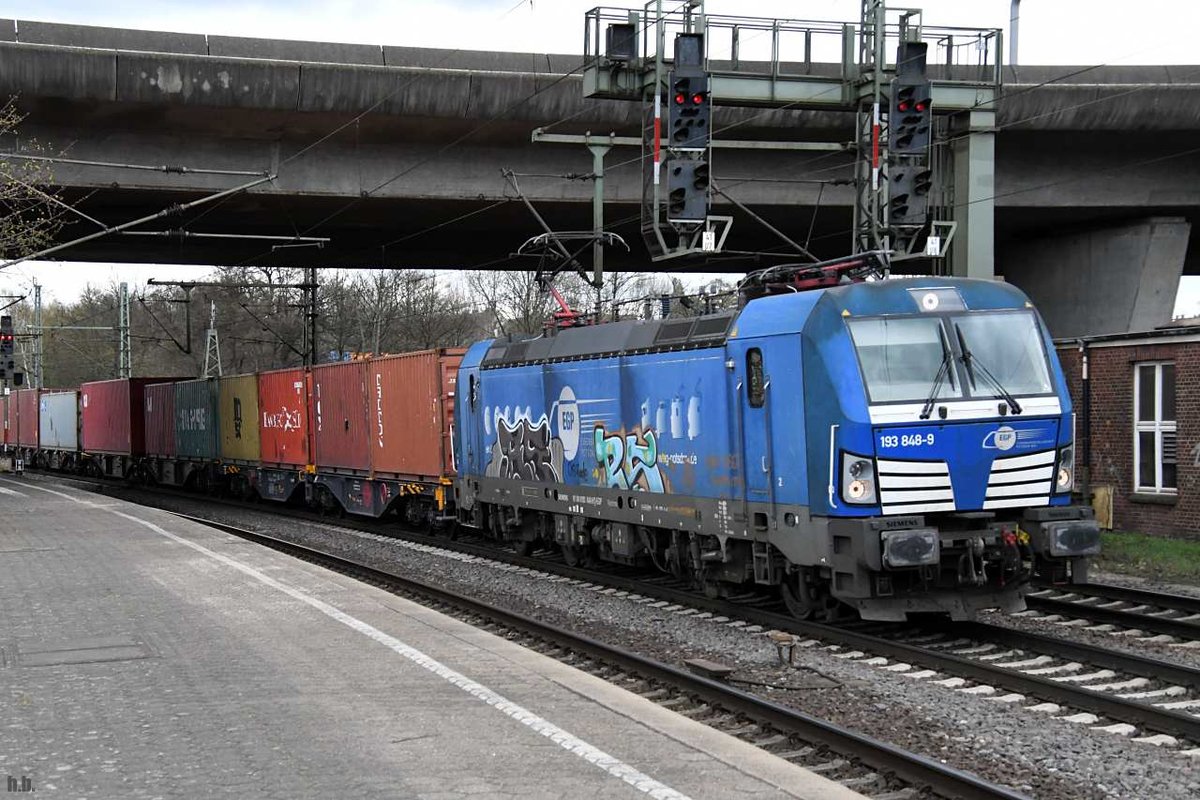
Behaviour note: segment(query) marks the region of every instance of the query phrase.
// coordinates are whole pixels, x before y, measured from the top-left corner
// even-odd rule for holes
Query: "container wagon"
[[[257,491],[265,500],[288,501],[304,483],[307,475],[314,471],[310,398],[311,376],[305,369],[286,369],[264,372],[257,375],[258,397],[258,429],[260,456],[260,465],[254,474]]]
[[[414,525],[444,517],[448,500],[447,492],[453,472],[452,436],[456,374],[465,349],[440,349],[315,367],[312,371],[315,473],[309,486],[310,500],[325,508],[341,507],[352,513],[378,517],[393,510]]]
[[[15,450],[18,460],[25,464],[33,464],[38,454],[39,434],[39,401],[41,389],[18,389],[10,395],[10,449]]]
[[[120,478],[134,478],[146,455],[146,386],[175,380],[171,378],[135,378],[87,382],[80,386],[81,443],[83,470],[93,475]]]
[[[80,448],[80,438],[79,391],[55,391],[40,394],[38,413],[38,446],[37,453],[32,463],[39,468],[74,471],[79,464]]]
[[[144,420],[143,425],[145,440],[144,476],[154,482],[176,484],[176,466],[175,383],[165,382],[144,386]]]
[[[220,377],[216,382],[218,390],[217,426],[219,433],[219,457],[228,489],[236,496],[248,498],[254,495],[256,482],[255,473],[260,461],[260,448],[258,382],[255,374]]]

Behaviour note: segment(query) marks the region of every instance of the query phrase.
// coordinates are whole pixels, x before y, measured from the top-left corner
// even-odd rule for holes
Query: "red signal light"
[[[678,105],[683,105],[686,101],[686,96],[682,93],[677,93],[674,98],[675,103]]]
[[[908,100],[901,100],[897,105],[897,109],[901,112],[908,112],[911,106]]]
[[[697,93],[692,96],[692,100],[693,104],[699,105],[703,103],[705,99],[704,95],[700,93]]]
[[[928,108],[928,104],[924,101],[918,101],[915,106],[916,111],[920,112],[924,112]]]

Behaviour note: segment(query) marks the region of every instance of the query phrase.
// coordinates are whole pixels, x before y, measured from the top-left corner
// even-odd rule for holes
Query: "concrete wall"
[[[1190,224],[1180,217],[1153,217],[1103,228],[1041,237],[1008,247],[997,253],[997,270],[1010,282],[1021,287],[1032,299],[1046,320],[1054,337],[1061,338],[1151,329],[1170,321],[1190,233]]]

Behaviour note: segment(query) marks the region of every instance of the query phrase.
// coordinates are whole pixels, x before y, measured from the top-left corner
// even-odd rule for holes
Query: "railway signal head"
[[[893,164],[890,168],[888,179],[888,192],[889,224],[895,226],[923,226],[928,219],[928,197],[932,184],[932,172],[925,164]]]
[[[707,75],[682,76],[672,73],[670,80],[671,91],[668,106],[668,147],[677,150],[706,150],[709,146],[711,122],[710,98]]]
[[[709,166],[706,158],[693,158],[675,157],[667,161],[667,217],[669,222],[691,224],[706,221],[709,201]]]
[[[14,339],[12,316],[0,316],[0,355],[11,355],[14,351]]]
[[[890,85],[889,134],[889,152],[894,155],[920,156],[927,153],[931,141],[932,121],[932,85],[928,77],[926,60],[927,44],[919,42],[902,42],[898,48],[895,76]]]
[[[892,81],[891,111],[889,117],[889,152],[894,155],[926,155],[930,144],[932,125],[932,84],[926,80],[911,81],[901,76]]]

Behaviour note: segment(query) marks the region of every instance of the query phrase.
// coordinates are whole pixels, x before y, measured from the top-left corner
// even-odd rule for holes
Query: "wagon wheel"
[[[578,545],[562,545],[561,549],[563,554],[564,560],[568,566],[575,567],[586,567],[591,565],[592,561],[590,554],[586,546]]]

